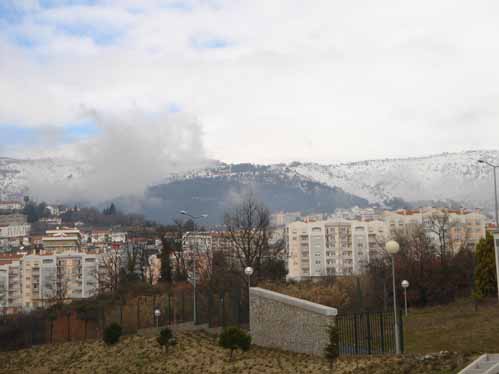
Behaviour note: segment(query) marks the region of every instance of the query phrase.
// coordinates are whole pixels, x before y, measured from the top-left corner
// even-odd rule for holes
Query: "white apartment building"
[[[334,213],[329,218],[336,219],[354,220],[367,221],[371,221],[380,219],[374,208],[360,208],[356,206],[349,209],[336,209]]]
[[[385,211],[383,215],[383,219],[389,231],[400,230],[408,231],[412,228],[418,225],[425,227],[429,235],[437,242],[439,236],[433,231],[436,229],[447,230],[446,234],[448,238],[450,249],[455,253],[464,247],[473,250],[480,239],[485,237],[487,221],[487,217],[478,210],[466,210],[464,209],[454,210],[442,208],[433,208],[429,207],[412,210]],[[445,224],[444,216],[448,217],[448,222]]]
[[[20,311],[22,307],[21,282],[21,273],[20,262],[16,260],[10,261],[0,261],[0,314],[10,313],[11,312]]]
[[[28,223],[27,222],[27,216],[23,214],[17,213],[13,213],[11,214],[0,214],[0,226],[19,225]]]
[[[21,202],[17,201],[0,201],[0,210],[10,210],[8,211],[15,210],[19,210],[23,209],[23,205]]]
[[[24,223],[26,224],[16,224],[1,226],[0,224],[0,239],[4,239],[21,238],[28,236],[30,231],[30,224]]]
[[[301,220],[301,212],[286,212],[280,211],[282,212],[278,212],[271,214],[270,218],[270,222],[272,226],[285,226],[290,223],[293,222]]]
[[[85,243],[99,244],[116,243],[127,243],[127,232],[121,232],[109,230],[93,230],[86,232],[82,232],[82,242]]]
[[[111,242],[114,243],[123,243],[127,242],[127,232],[115,232],[114,230],[111,234]]]
[[[90,297],[96,294],[98,289],[98,273],[99,255],[69,251],[67,252],[50,254],[46,255],[28,255],[22,258],[20,262],[22,275],[21,280],[22,308],[28,310],[45,307],[56,301],[63,301]]]
[[[81,249],[81,234],[78,229],[66,228],[58,229],[52,230],[47,230],[45,235],[42,239],[42,243],[45,253],[49,254],[56,253],[61,253],[71,251],[79,252]]]
[[[376,235],[385,235],[384,222],[375,221],[369,222],[342,220],[322,220],[324,221],[290,223],[287,228],[288,244],[288,278],[297,280],[336,275],[343,275],[358,274],[364,271],[369,262],[370,256],[374,256],[378,247],[375,239]]]

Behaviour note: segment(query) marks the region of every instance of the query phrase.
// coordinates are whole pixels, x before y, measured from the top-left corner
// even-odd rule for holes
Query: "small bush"
[[[116,344],[119,340],[122,334],[122,329],[120,325],[116,323],[113,323],[104,329],[103,340],[106,344],[111,345]]]
[[[249,350],[251,345],[251,336],[241,329],[237,327],[228,327],[223,329],[223,330],[219,337],[219,345],[224,348],[230,350],[230,360],[232,360],[234,350],[239,349],[243,351]]]
[[[168,328],[164,328],[160,331],[160,335],[157,339],[158,343],[163,347],[163,349],[167,351],[170,346],[172,346],[176,345],[176,339],[173,334],[172,330]]]

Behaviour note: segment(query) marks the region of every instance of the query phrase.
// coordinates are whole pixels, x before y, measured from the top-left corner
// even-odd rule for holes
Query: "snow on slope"
[[[368,199],[371,203],[382,202],[393,197],[399,197],[409,201],[434,200],[452,200],[461,202],[470,207],[490,207],[493,199],[492,170],[487,165],[476,163],[479,158],[499,165],[499,150],[482,150],[456,153],[447,153],[424,157],[400,159],[373,160],[350,163],[324,165],[313,163],[303,163],[279,164],[267,166],[252,165],[248,168],[243,165],[231,165],[219,163],[214,167],[196,170],[186,174],[166,176],[164,182],[200,177],[227,177],[245,180],[256,174],[264,178],[278,178],[282,180],[283,176],[296,181],[304,180],[315,181],[331,186],[336,186],[351,194]],[[6,158],[0,158],[0,198],[18,196],[30,192],[34,197],[46,195],[43,190],[44,182],[49,186],[59,185],[63,188],[67,185],[75,184],[89,172],[87,166],[72,161],[52,159],[26,160],[17,160]]]
[[[85,166],[75,161],[56,159],[31,159],[23,160],[0,157],[0,199],[5,199],[18,198],[28,194],[36,198],[40,196],[44,198],[45,189],[57,185],[62,190],[67,186],[74,183],[78,183],[78,179],[82,177],[86,171]]]
[[[400,197],[408,201],[435,200],[453,200],[465,203],[469,206],[490,206],[493,191],[492,178],[492,169],[485,165],[476,161],[482,159],[499,165],[499,151],[491,151],[470,151],[459,153],[447,153],[425,157],[401,159],[374,160],[343,164],[323,165],[312,163],[303,164],[295,163],[288,166],[290,172],[299,174],[326,184],[337,186],[348,192],[367,199],[371,202],[380,202],[393,197]]]

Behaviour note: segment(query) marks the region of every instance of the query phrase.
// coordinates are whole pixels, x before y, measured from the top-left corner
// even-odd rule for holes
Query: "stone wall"
[[[320,355],[324,355],[324,349],[328,342],[327,326],[335,323],[336,309],[260,288],[250,288],[250,329],[253,344],[296,352]]]

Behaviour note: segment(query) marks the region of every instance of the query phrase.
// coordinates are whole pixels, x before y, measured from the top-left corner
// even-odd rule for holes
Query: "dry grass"
[[[480,305],[476,313],[470,301],[462,300],[449,305],[410,310],[409,315],[405,322],[405,329],[406,352],[418,353],[443,351],[442,350],[472,354],[487,352],[499,352],[499,307],[495,301]]]
[[[329,364],[321,358],[298,354],[254,347],[249,352],[236,354],[234,362],[228,362],[228,353],[216,345],[215,337],[202,332],[180,333],[178,337],[179,344],[167,354],[163,353],[153,337],[132,336],[124,338],[117,345],[109,347],[100,342],[71,343],[43,346],[15,352],[0,353],[0,372],[5,374],[22,373],[46,374],[53,373],[81,374],[128,373],[200,373],[204,374],[213,373],[276,374],[281,373],[306,374],[329,372]],[[355,373],[416,373],[454,373],[457,365],[462,364],[462,358],[451,354],[442,356],[428,357],[424,360],[415,356],[393,357],[377,357],[349,359],[340,359],[334,372],[338,374]]]

